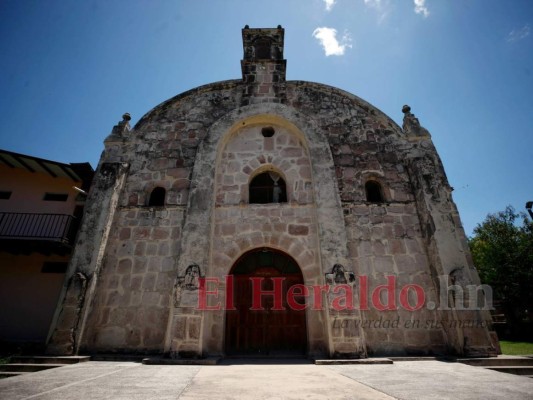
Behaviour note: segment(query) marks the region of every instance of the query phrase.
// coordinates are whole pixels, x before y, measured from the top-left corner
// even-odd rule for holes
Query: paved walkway
[[[288,363],[241,361],[235,361],[216,366],[155,366],[129,362],[87,362],[0,380],[0,400],[25,399],[51,400],[84,399],[244,399],[422,399],[533,399],[533,379],[501,373],[461,364],[434,361],[396,362],[391,365],[362,365],[318,366],[304,362]]]

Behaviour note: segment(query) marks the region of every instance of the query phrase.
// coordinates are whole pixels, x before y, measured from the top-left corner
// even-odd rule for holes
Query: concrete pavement
[[[508,400],[533,399],[533,379],[526,377],[497,372],[480,367],[475,367],[459,363],[434,361],[413,361],[399,362],[395,361],[393,365],[378,365],[366,366],[362,365],[338,366],[328,367],[336,372],[381,391],[395,398],[412,400],[447,399],[461,400],[482,399],[503,399]]]
[[[88,362],[0,380],[0,400],[29,399],[48,400],[87,399],[308,399],[460,399],[533,399],[533,379],[525,377],[511,375],[462,364],[433,361],[396,362],[391,365],[355,365],[319,366],[302,361],[272,361],[230,360],[216,366],[193,366],[147,365],[130,362]]]

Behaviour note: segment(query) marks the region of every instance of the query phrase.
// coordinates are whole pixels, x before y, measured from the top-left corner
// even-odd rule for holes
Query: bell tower
[[[242,31],[243,47],[244,54],[241,63],[242,75],[245,86],[243,94],[243,105],[250,104],[268,102],[284,103],[286,98],[285,82],[286,72],[286,61],[283,57],[284,43],[284,30],[279,24],[277,28],[250,28],[247,24]]]

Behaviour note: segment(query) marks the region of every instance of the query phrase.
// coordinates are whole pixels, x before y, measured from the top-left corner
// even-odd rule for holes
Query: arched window
[[[287,201],[286,186],[285,182],[281,176],[274,172],[270,171],[258,175],[251,180],[249,188],[249,203],[261,204],[274,203],[281,203]]]
[[[155,187],[152,191],[150,195],[148,206],[164,206],[165,204],[166,191],[164,188],[160,187]]]
[[[376,181],[370,180],[365,183],[366,198],[368,202],[376,203],[380,203],[384,201],[383,193],[381,185]]]

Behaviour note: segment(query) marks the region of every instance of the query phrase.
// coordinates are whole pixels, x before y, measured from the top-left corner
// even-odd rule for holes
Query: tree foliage
[[[533,224],[524,213],[518,213],[509,205],[504,211],[488,215],[485,220],[474,229],[474,235],[470,240],[470,246],[475,264],[478,270],[482,282],[491,286],[494,294],[494,301],[500,301],[508,321],[516,329],[520,324],[533,320]]]

